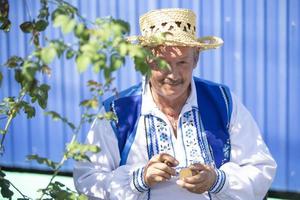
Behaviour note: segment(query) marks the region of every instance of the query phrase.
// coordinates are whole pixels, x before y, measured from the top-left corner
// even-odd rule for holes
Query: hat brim
[[[174,38],[154,37],[138,36],[131,36],[126,38],[128,41],[133,43],[137,43],[143,46],[157,46],[161,45],[172,46],[182,46],[199,47],[201,51],[202,50],[216,49],[222,46],[224,42],[221,38],[214,36],[207,36],[195,39],[191,38],[186,38],[182,39]]]

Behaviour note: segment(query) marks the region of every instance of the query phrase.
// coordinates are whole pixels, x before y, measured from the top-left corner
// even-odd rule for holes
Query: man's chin
[[[164,88],[164,94],[167,96],[179,96],[177,95],[183,92],[182,90],[184,89],[181,87],[181,85],[172,86],[168,85],[168,86]]]

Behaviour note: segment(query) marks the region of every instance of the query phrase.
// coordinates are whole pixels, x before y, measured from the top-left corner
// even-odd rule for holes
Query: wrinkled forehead
[[[194,47],[176,46],[159,46],[155,47],[152,47],[151,50],[154,55],[158,57],[169,57],[173,58],[182,57],[186,57],[193,56],[194,54],[195,49]]]

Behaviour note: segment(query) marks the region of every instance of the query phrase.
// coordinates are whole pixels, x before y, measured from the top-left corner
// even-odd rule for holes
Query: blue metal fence
[[[202,53],[198,67],[195,71],[195,75],[211,80],[227,84],[243,101],[257,121],[267,143],[278,164],[278,171],[271,189],[291,191],[300,191],[300,160],[297,154],[300,150],[300,136],[298,132],[300,125],[298,114],[300,110],[300,0],[253,0],[249,1],[235,0],[195,0],[191,1],[177,0],[171,1],[123,0],[93,0],[85,1],[71,1],[86,18],[93,20],[97,17],[112,16],[130,22],[132,34],[139,34],[138,17],[149,10],[156,8],[179,7],[193,9],[198,17],[198,35],[216,35],[222,37],[226,43],[221,49]],[[36,118],[28,120],[23,116],[19,116],[14,121],[5,142],[6,152],[0,159],[0,165],[5,166],[41,169],[42,167],[32,162],[25,162],[26,155],[36,153],[57,160],[61,157],[65,143],[69,140],[71,131],[67,127],[44,116],[42,110],[38,109]],[[90,72],[79,75],[74,67],[74,63],[64,60],[56,60],[52,65],[52,77],[39,77],[51,86],[48,105],[48,110],[55,110],[75,122],[79,121],[81,111],[78,105],[80,100],[85,99],[88,95],[85,85],[86,81],[90,79],[101,80],[99,76]],[[33,0],[10,0],[10,16],[13,26],[10,34],[0,33],[0,63],[4,63],[8,56],[17,55],[28,55],[31,47],[27,45],[30,38],[18,29],[18,25],[25,20],[30,20],[30,15],[35,15],[39,7],[39,1]],[[126,65],[116,73],[116,85],[119,90],[124,89],[142,79],[135,71],[132,62],[128,61]],[[4,80],[3,85],[0,89],[0,97],[17,95],[18,87],[14,83],[11,72],[1,69],[4,74]],[[55,29],[51,28],[44,33],[50,38],[64,37]],[[89,126],[85,126],[79,135],[83,141]],[[72,162],[65,165],[64,170],[72,170]],[[3,126],[5,120],[0,120],[0,126]],[[67,40],[72,41],[71,37],[67,36]]]

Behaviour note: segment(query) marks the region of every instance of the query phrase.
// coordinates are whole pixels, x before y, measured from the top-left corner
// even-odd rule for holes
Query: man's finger
[[[159,161],[164,163],[168,165],[170,167],[174,167],[178,165],[179,163],[174,157],[168,154],[164,153],[162,153],[161,155],[160,153],[159,160]]]
[[[196,174],[196,175],[189,177],[184,178],[184,180],[183,181],[187,183],[194,184],[200,184],[204,182],[208,179],[208,175],[207,171],[201,171]]]
[[[195,163],[189,166],[189,168],[193,170],[198,171],[206,170],[207,168],[208,167],[204,164],[200,163]]]
[[[171,174],[167,173],[164,171],[158,168],[154,168],[156,167],[153,168],[148,171],[148,172],[147,176],[153,178],[157,176],[160,176],[166,179],[170,179],[171,178]]]
[[[163,182],[169,180],[169,178],[167,178],[160,176],[155,176],[154,179],[156,182]]]
[[[163,171],[171,175],[175,176],[176,174],[176,170],[174,168],[170,167],[164,163],[154,163],[156,164],[152,166],[155,167],[155,168]]]
[[[152,157],[150,161],[155,162],[159,162],[164,163],[171,167],[174,167],[178,165],[179,163],[174,157],[166,153],[162,153],[157,155],[156,155]]]
[[[185,189],[186,189],[191,192],[200,194],[206,191],[207,191],[206,186],[207,185],[202,184],[204,185],[200,184],[193,184],[187,183],[182,180],[177,180],[176,183],[181,187]]]
[[[184,182],[183,180],[177,180],[176,183],[181,187],[186,189],[193,190],[197,189],[197,185],[196,184],[192,184]]]

